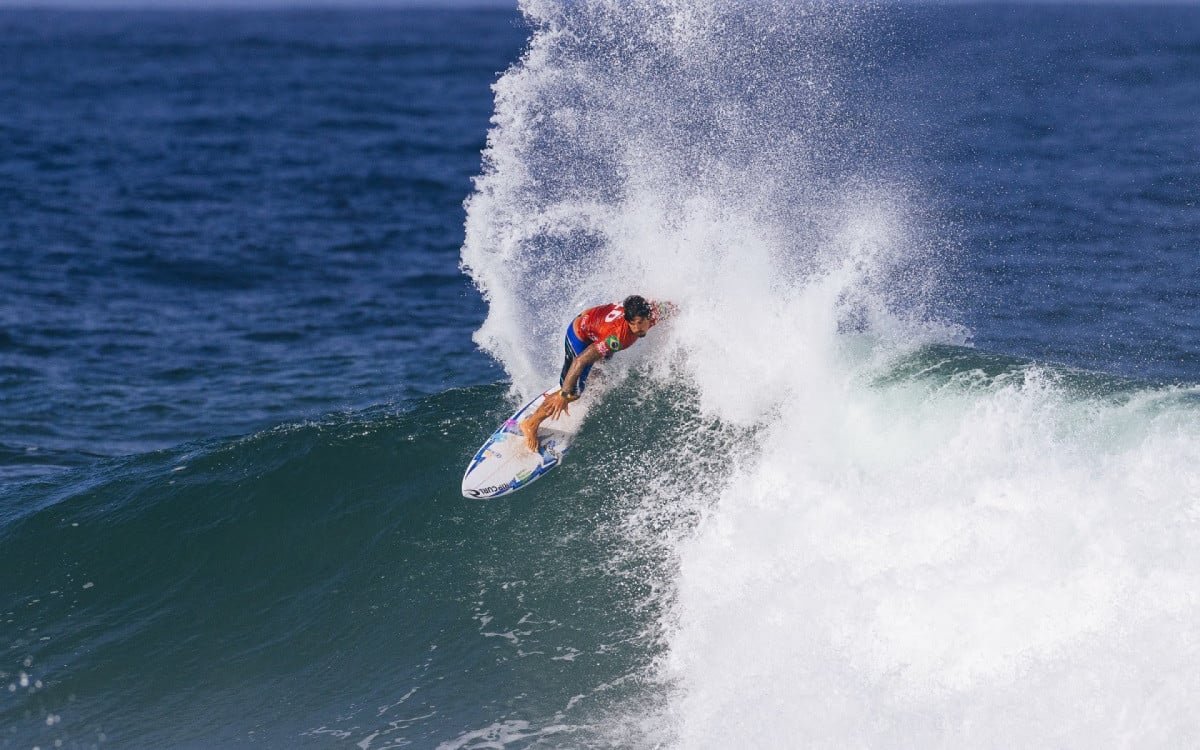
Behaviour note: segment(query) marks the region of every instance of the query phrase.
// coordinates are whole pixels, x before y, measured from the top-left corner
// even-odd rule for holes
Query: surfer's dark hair
[[[631,295],[623,301],[624,314],[626,321],[638,318],[643,318],[649,320],[652,316],[652,308],[648,301],[639,295]]]

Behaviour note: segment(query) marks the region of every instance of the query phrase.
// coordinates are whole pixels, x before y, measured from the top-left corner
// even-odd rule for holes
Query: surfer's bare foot
[[[519,426],[522,432],[525,437],[526,445],[531,452],[538,452],[539,444],[537,436],[537,430],[538,426],[531,417],[521,421]]]

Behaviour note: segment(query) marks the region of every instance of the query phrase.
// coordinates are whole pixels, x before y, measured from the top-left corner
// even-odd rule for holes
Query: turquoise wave
[[[656,612],[642,611],[649,585],[639,570],[655,561],[620,551],[620,503],[611,499],[627,476],[609,468],[650,449],[654,430],[586,430],[578,459],[536,487],[500,503],[467,502],[459,493],[460,474],[478,444],[511,409],[502,385],[448,391],[397,410],[378,409],[101,463],[8,488],[0,499],[7,519],[0,531],[7,562],[0,571],[4,632],[0,687],[12,685],[0,704],[6,742],[47,746],[107,742],[124,747],[214,747],[254,738],[270,746],[320,746],[377,733],[425,747],[513,719],[566,732],[568,707],[586,736],[590,717],[612,701],[625,701],[637,685],[612,686],[644,663],[656,645],[644,633]],[[638,423],[614,418],[609,427]]]
[[[612,745],[618,717],[666,699],[653,669],[670,627],[674,543],[690,529],[724,487],[731,472],[749,465],[766,430],[726,425],[703,416],[687,386],[662,387],[636,374],[598,402],[565,465],[534,486],[501,501],[481,502],[462,499],[458,481],[474,450],[514,407],[503,384],[452,390],[399,407],[379,408],[92,464],[10,485],[0,493],[0,541],[7,563],[1,569],[0,721],[12,746],[110,743],[123,747],[213,747],[253,740],[274,747],[354,745],[368,739],[427,747],[487,736],[583,747]],[[992,392],[1039,369],[1069,398],[1121,401],[1159,393],[1144,415],[1198,406],[1194,388],[1125,380],[956,347],[931,346],[901,357],[873,376],[876,390]]]

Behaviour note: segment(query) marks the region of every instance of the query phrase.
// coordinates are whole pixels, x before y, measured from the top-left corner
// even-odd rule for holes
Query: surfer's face
[[[651,326],[651,322],[648,318],[642,317],[637,317],[627,320],[630,329],[634,334],[640,338],[645,336]]]

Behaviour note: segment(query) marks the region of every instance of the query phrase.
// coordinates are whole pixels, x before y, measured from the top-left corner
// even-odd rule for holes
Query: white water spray
[[[669,698],[661,726],[639,740],[682,747],[1179,747],[1200,744],[1200,725],[1189,702],[1200,688],[1200,647],[1192,634],[1200,617],[1200,437],[1194,393],[1151,391],[1104,398],[1085,396],[1042,367],[1014,368],[999,378],[968,368],[948,379],[919,374],[887,379],[895,360],[934,342],[962,343],[962,332],[929,319],[925,305],[936,292],[939,249],[917,216],[915,191],[874,161],[868,116],[841,98],[864,28],[861,16],[840,6],[732,3],[530,2],[523,8],[536,29],[525,58],[496,85],[497,110],[483,175],[470,202],[463,263],[491,305],[477,341],[503,363],[524,396],[545,388],[557,374],[562,326],[580,308],[636,292],[677,301],[683,311],[666,332],[656,331],[623,362],[668,362],[651,374],[695,388],[702,412],[729,424],[762,426],[758,450],[714,496],[648,498],[700,510],[703,519],[674,549],[678,568],[663,629],[664,659],[655,672]]]

